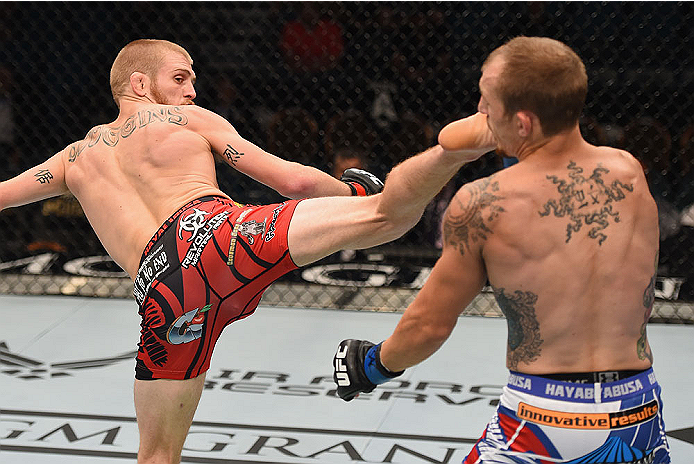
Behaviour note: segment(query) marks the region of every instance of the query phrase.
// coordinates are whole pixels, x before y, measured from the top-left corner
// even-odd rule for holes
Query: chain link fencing
[[[571,46],[585,61],[589,77],[589,94],[580,127],[588,141],[629,149],[642,163],[659,207],[661,238],[654,321],[694,322],[694,122],[693,3],[676,2],[512,2],[435,3],[419,2],[157,2],[1,2],[0,13],[0,179],[7,179],[37,164],[71,142],[83,138],[91,126],[113,120],[118,113],[109,90],[109,68],[121,46],[137,38],[163,38],[179,43],[191,53],[198,78],[196,103],[228,118],[242,136],[275,154],[332,172],[340,171],[344,163],[358,164],[383,177],[395,163],[433,144],[441,126],[476,110],[480,65],[491,50],[518,34],[555,37]],[[401,239],[375,249],[341,252],[287,276],[266,291],[263,304],[398,311],[407,307],[439,255],[441,214],[454,191],[464,183],[504,168],[501,157],[487,156],[463,169],[429,206],[419,224]],[[128,297],[132,287],[124,272],[108,258],[74,198],[70,195],[0,212],[0,293]],[[220,164],[218,175],[220,187],[238,202],[265,203],[282,200],[276,193]],[[484,292],[468,307],[466,314],[501,315],[488,292]]]

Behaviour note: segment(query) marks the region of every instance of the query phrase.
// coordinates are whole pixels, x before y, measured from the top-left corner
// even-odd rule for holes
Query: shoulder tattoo
[[[612,208],[614,204],[624,199],[627,193],[633,192],[633,185],[616,180],[609,185],[605,183],[602,175],[611,172],[599,164],[589,177],[584,177],[582,168],[577,166],[572,160],[567,167],[568,171],[568,179],[562,179],[557,176],[547,176],[557,187],[559,197],[548,200],[539,213],[542,218],[552,214],[556,217],[569,217],[569,223],[566,228],[567,235],[566,242],[570,241],[574,233],[579,232],[584,224],[589,228],[588,237],[598,240],[600,245],[607,239],[606,230],[612,221],[616,223],[620,221],[619,212]]]
[[[78,142],[71,147],[68,156],[68,162],[75,162],[79,156],[86,147],[92,147],[98,143],[101,142],[110,147],[117,145],[119,141],[132,135],[135,131],[153,123],[165,123],[183,126],[188,125],[188,119],[181,107],[175,106],[169,107],[162,107],[151,110],[143,110],[131,116],[120,126],[113,128],[105,126],[99,126],[92,129],[83,140]]]
[[[508,330],[507,365],[510,369],[517,369],[519,362],[528,363],[537,360],[541,352],[542,339],[540,335],[540,329],[535,312],[535,306],[538,296],[532,292],[526,292],[518,290],[510,294],[506,292],[504,288],[494,289],[495,299],[507,320]]]
[[[499,190],[499,182],[492,176],[475,182],[464,187],[470,197],[465,205],[458,196],[454,196],[455,209],[462,211],[455,215],[450,207],[445,217],[443,227],[444,241],[453,246],[463,255],[467,248],[468,252],[472,243],[481,240],[486,240],[487,236],[493,232],[490,226],[491,222],[501,213],[506,210],[497,203],[504,198],[497,194]]]
[[[641,360],[648,359],[652,364],[653,358],[647,339],[647,324],[650,317],[655,300],[655,285],[657,274],[658,254],[656,254],[655,267],[656,269],[643,293],[644,319],[640,329],[640,336],[637,342],[637,355]]]

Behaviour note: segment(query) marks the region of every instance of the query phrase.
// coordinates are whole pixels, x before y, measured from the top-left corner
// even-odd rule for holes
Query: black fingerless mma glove
[[[381,180],[374,175],[364,170],[354,168],[350,168],[345,170],[340,179],[350,187],[353,196],[365,196],[379,193],[383,190],[384,184]]]
[[[387,369],[382,363],[380,357],[381,344],[376,345],[364,340],[347,339],[342,341],[339,345],[333,360],[334,373],[333,378],[337,386],[337,395],[345,401],[350,401],[361,392],[367,393],[372,391],[376,386],[402,374],[405,371],[393,372]]]

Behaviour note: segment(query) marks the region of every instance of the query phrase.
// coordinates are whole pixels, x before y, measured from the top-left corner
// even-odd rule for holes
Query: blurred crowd
[[[276,155],[323,169],[338,178],[347,167],[362,167],[382,177],[399,161],[434,144],[442,125],[476,111],[478,67],[502,35],[548,35],[567,40],[558,6],[541,2],[489,6],[500,10],[492,20],[481,7],[475,15],[457,14],[455,21],[448,6],[439,4],[364,3],[357,9],[326,2],[265,3],[251,11],[265,22],[245,26],[241,18],[235,25],[199,24],[211,37],[205,42],[191,31],[187,42],[185,28],[179,29],[182,37],[154,30],[149,22],[162,6],[137,1],[121,22],[115,18],[103,42],[112,45],[101,61],[84,69],[98,69],[101,76],[112,60],[111,54],[130,39],[148,35],[175,40],[188,47],[194,59],[199,82],[197,103],[226,117],[244,137]],[[644,97],[658,94],[651,81],[641,88],[637,74],[608,104],[623,110],[610,112],[602,107],[605,81],[595,83],[580,126],[588,142],[622,148],[639,158],[658,206],[661,234],[660,275],[686,277],[682,292],[694,300],[694,121],[691,116],[668,118],[668,112]],[[24,7],[9,3],[1,7],[6,13],[0,25],[0,46],[19,51],[14,55],[0,53],[0,178],[5,179],[41,161],[22,152],[25,145],[43,147],[54,152],[85,133],[92,124],[108,121],[108,81],[99,80],[85,97],[77,82],[85,73],[59,67],[48,68],[59,74],[52,94],[39,85],[27,87],[21,59],[42,53],[40,47],[27,43],[11,17],[20,25]],[[463,184],[503,169],[508,160],[490,154],[462,169],[429,206],[421,222],[396,245],[421,248],[424,252],[441,248],[441,215],[455,191]],[[47,241],[41,217],[59,214],[79,216],[79,208],[65,198],[32,212],[30,218],[16,212],[2,212],[0,222],[32,231],[11,236],[8,241],[57,244],[71,231],[52,232]],[[226,168],[219,172],[220,187],[239,202],[264,203],[282,199],[268,189]],[[258,62],[201,56],[200,50],[212,43],[234,42],[250,42],[258,52]],[[61,91],[70,94],[80,108],[68,123],[58,125],[49,111]],[[597,60],[609,65],[614,59],[609,53],[597,56],[585,56],[590,79],[610,74],[604,69],[590,71]],[[593,27],[619,39],[619,27],[628,28],[634,24],[596,21]],[[42,117],[53,131],[33,128]],[[77,43],[92,31],[72,32]],[[67,11],[57,15],[67,22],[75,15]],[[98,250],[98,242],[88,238],[83,241]],[[658,48],[657,40],[650,36],[643,40]],[[75,216],[73,228],[87,226]],[[632,8],[626,5],[604,5],[600,8]],[[70,53],[71,60],[79,62],[80,53]],[[47,135],[27,135],[30,128]],[[341,259],[355,259],[356,253],[347,253]],[[644,28],[633,27],[634,34],[644,34]],[[677,21],[677,17],[667,14],[664,21]],[[617,39],[610,45],[619,50],[622,46]],[[590,47],[578,54],[593,54]],[[518,9],[505,15],[503,8]],[[260,36],[262,44],[252,42]]]

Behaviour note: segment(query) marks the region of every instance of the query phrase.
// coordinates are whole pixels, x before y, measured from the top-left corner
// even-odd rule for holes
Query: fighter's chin
[[[500,142],[499,142],[497,138],[497,145],[494,151],[498,156],[507,157],[512,157],[515,155],[510,154],[509,150]]]
[[[509,157],[515,157],[515,155],[510,154],[501,146],[497,146],[497,147],[495,150],[495,151],[498,156]]]

